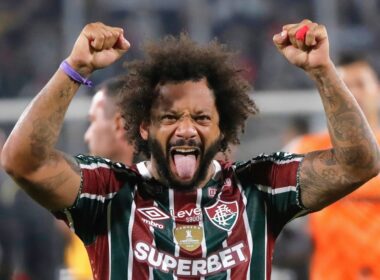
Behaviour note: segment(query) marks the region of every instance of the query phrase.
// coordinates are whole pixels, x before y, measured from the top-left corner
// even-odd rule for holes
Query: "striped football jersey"
[[[77,156],[82,172],[82,185],[75,204],[70,208],[57,213],[57,217],[65,220],[85,244],[93,271],[94,279],[110,280],[127,279],[208,279],[270,279],[272,254],[274,242],[284,225],[292,219],[306,213],[299,200],[298,170],[303,156],[283,153],[276,153],[271,155],[261,155],[249,161],[231,164],[214,161],[215,174],[205,186],[188,192],[182,192],[162,185],[153,179],[144,161],[131,168],[119,163],[113,163],[106,159],[81,155]]]

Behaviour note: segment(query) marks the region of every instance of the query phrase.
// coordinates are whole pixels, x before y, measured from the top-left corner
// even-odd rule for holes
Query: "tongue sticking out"
[[[188,179],[193,177],[196,169],[196,156],[191,154],[189,155],[175,154],[174,157],[174,161],[177,173],[180,178],[184,179]]]

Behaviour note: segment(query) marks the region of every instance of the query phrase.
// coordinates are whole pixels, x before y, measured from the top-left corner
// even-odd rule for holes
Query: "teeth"
[[[175,149],[176,152],[187,153],[195,152],[197,150],[195,149]]]
[[[194,154],[198,153],[198,150],[195,148],[175,148],[170,152],[174,153],[189,154]]]

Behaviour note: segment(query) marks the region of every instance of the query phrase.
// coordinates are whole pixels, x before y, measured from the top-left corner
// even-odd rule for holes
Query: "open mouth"
[[[183,180],[191,180],[194,176],[199,165],[199,157],[201,150],[197,147],[193,147],[177,146],[170,149],[171,160],[172,164],[172,169],[179,178]]]

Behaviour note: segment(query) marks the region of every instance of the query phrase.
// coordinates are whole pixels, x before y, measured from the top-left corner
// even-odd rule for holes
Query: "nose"
[[[191,117],[187,117],[185,116],[179,120],[178,126],[177,126],[175,134],[178,138],[187,139],[191,139],[196,137],[197,133],[197,131],[192,121]]]

